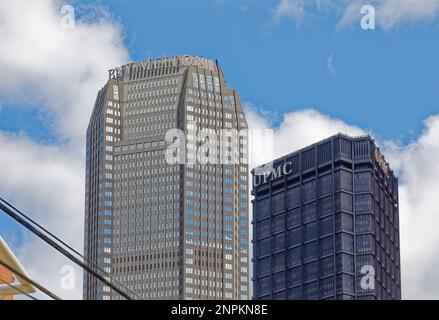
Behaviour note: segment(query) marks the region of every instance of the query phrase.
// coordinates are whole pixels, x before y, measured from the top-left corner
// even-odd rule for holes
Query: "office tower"
[[[85,243],[85,257],[146,299],[248,299],[248,178],[246,122],[236,91],[228,89],[218,63],[201,57],[189,56],[178,56],[128,64],[109,71],[109,81],[98,94],[87,132]],[[84,278],[84,299],[119,299],[120,297],[87,273]],[[218,136],[221,129],[225,132],[240,131],[238,136],[228,136],[215,146],[206,151],[199,148],[202,143],[214,139],[203,137],[197,143],[196,138],[201,131]],[[175,144],[182,141],[174,132],[177,128],[184,134],[184,152],[174,149]],[[210,158],[208,163],[197,161],[199,153]],[[167,159],[180,159],[177,164]]]
[[[13,274],[12,272],[1,265],[0,266],[0,287],[3,286],[7,286],[7,284],[12,284],[14,280],[13,279]],[[10,295],[4,296],[0,295],[0,300],[12,300],[12,295]]]
[[[253,232],[254,299],[401,299],[399,224],[398,193],[398,180],[372,139],[368,136],[354,138],[339,134],[315,144],[275,160],[272,169],[261,175],[259,170],[253,170]]]

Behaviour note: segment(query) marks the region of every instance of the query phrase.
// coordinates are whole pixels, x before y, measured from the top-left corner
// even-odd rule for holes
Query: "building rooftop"
[[[365,140],[369,139],[375,146],[379,156],[380,160],[379,162],[393,175],[393,171],[390,168],[389,163],[385,161],[385,157],[381,154],[378,146],[376,146],[375,141],[370,135],[350,136],[346,134],[342,133],[338,133],[336,134],[324,139],[302,148],[277,158],[272,161],[259,166],[252,170],[253,175],[256,169],[262,169],[276,162],[284,161],[286,159],[297,155],[304,151],[311,149],[317,146],[325,143],[339,137],[348,139],[353,140]]]
[[[179,55],[175,56],[170,56],[155,58],[147,60],[139,61],[133,61],[119,67],[114,68],[109,70],[110,78],[118,72],[122,72],[134,68],[144,70],[154,69],[158,68],[167,67],[199,67],[204,68],[208,70],[215,71],[221,71],[218,62],[207,58],[202,56],[186,55]]]

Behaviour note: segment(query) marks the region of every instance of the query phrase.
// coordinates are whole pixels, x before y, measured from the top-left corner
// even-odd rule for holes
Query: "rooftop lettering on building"
[[[148,61],[131,62],[122,66],[114,68],[109,70],[109,79],[122,79],[126,74],[128,77],[133,70],[148,70],[167,67],[199,67],[204,68],[210,70],[217,70],[217,63],[212,60],[203,57],[197,56],[183,55],[181,56],[166,57],[147,60]]]

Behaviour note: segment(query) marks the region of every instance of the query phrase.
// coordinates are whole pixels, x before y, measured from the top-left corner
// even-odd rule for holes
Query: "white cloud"
[[[112,21],[108,13],[97,7],[76,8],[81,14],[82,19],[77,21],[75,30],[65,30],[60,27],[62,1],[52,0],[29,1],[23,0],[7,1],[0,0],[0,69],[3,75],[0,79],[0,94],[4,105],[14,105],[27,104],[35,106],[52,115],[55,134],[63,144],[51,145],[40,144],[23,135],[11,135],[0,132],[0,194],[81,251],[83,245],[85,132],[97,92],[106,82],[108,69],[126,63],[129,55],[123,45],[121,27]],[[60,289],[61,267],[69,262],[62,256],[36,238],[29,236],[17,253],[32,277],[64,298],[82,298],[82,273],[77,269],[75,290],[69,291]]]
[[[338,133],[342,133],[350,135],[361,135],[368,134],[363,130],[353,125],[349,125],[342,121],[322,114],[315,110],[310,108],[284,114],[282,119],[279,125],[273,127],[273,116],[268,112],[256,109],[250,105],[246,107],[246,115],[250,129],[273,129],[273,156],[276,158],[287,154]],[[250,147],[257,149],[257,153],[261,159],[266,157],[266,152],[261,144],[257,142]],[[258,164],[263,164],[260,160]]]
[[[299,26],[302,25],[306,19],[307,19],[314,13],[326,9],[331,6],[331,2],[327,0],[280,0],[272,12],[273,16],[273,21],[276,23],[280,22],[283,18],[287,17],[294,21],[298,27]]]
[[[68,150],[55,146],[39,145],[24,136],[0,133],[0,172],[1,182],[0,191],[1,195],[12,202],[31,217],[53,231],[74,247],[82,251],[82,236],[84,192],[83,182],[84,172],[82,162],[77,160],[83,156],[73,157]],[[30,232],[25,232],[24,244],[16,253],[32,277],[64,298],[80,298],[81,272],[77,271],[78,277],[77,290],[73,292],[61,290],[59,286],[60,280],[60,268],[69,261],[41,241],[31,236]]]
[[[297,21],[298,25],[303,18],[304,12],[303,2],[299,2],[287,0],[281,0],[276,7],[274,11],[274,20],[277,21],[281,20],[283,17],[288,16]]]
[[[335,76],[336,74],[336,70],[334,62],[335,54],[333,53],[327,58],[326,65],[327,71],[332,75],[330,76]]]
[[[396,27],[401,24],[422,23],[434,21],[438,19],[439,11],[439,0],[373,0],[366,2],[359,0],[334,0],[330,1],[324,0],[319,1],[303,0],[280,0],[274,10],[272,19],[277,22],[286,17],[291,18],[298,26],[313,15],[319,15],[330,12],[336,14],[340,19],[336,27],[340,28],[355,25],[360,25],[361,15],[360,10],[363,5],[373,5],[376,11],[376,21],[379,26],[386,30]]]
[[[421,1],[417,0],[374,0],[367,4],[374,6],[376,13],[376,21],[379,26],[385,30],[388,30],[402,24],[425,23],[437,20],[439,13],[439,0],[425,0]],[[343,13],[338,24],[339,28],[359,23],[362,16],[360,12],[361,8],[365,3],[358,0],[349,2],[347,5],[342,6]]]
[[[123,64],[129,57],[122,43],[120,27],[109,20],[108,15],[104,14],[105,20],[78,21],[76,30],[64,31],[59,27],[61,2],[53,0],[28,1],[24,0],[7,1],[0,0],[0,69],[5,76],[0,77],[0,95],[4,104],[15,102],[35,103],[45,110],[54,114],[56,132],[66,140],[66,144],[53,146],[39,144],[24,136],[0,133],[0,194],[9,199],[26,212],[82,251],[83,230],[84,176],[84,136],[87,123],[97,91],[106,81],[106,69]],[[439,168],[434,161],[439,158],[439,116],[427,119],[425,132],[415,141],[407,146],[402,146],[392,142],[383,142],[385,152],[393,168],[398,170],[400,177],[402,272],[403,295],[407,298],[439,298],[439,279],[436,275],[439,262],[434,253],[439,244],[439,236],[434,228],[439,222],[435,197],[439,192]],[[280,124],[274,131],[274,156],[278,157],[339,132],[355,135],[364,134],[365,130],[321,114],[311,108],[285,114]],[[60,269],[67,261],[38,240],[30,236],[25,244],[17,253],[32,277],[66,298],[81,298],[81,276],[77,274],[77,290],[67,292],[60,289]],[[415,12],[408,10],[414,1],[397,2],[406,9],[394,8],[395,0],[380,1],[382,6],[378,8],[388,19],[384,26],[392,27],[400,23],[434,19],[438,11],[437,1],[429,0],[417,5]],[[306,13],[309,7],[303,1],[283,0],[277,16],[281,18],[295,8],[299,12]],[[252,127],[271,128],[274,120],[267,121],[267,115],[249,109],[248,118]],[[312,2],[317,10],[326,10],[332,8],[328,1]]]
[[[56,123],[56,131],[64,138],[82,139],[85,131],[88,116],[91,112],[90,98],[95,96],[98,88],[105,83],[108,69],[124,62],[129,58],[121,40],[121,29],[107,18],[96,18],[96,10],[92,10],[93,21],[88,23],[77,21],[75,30],[64,30],[61,26],[61,1],[51,0],[28,1],[18,0],[13,2],[0,0],[0,37],[2,41],[0,53],[0,69],[3,75],[0,79],[0,95],[4,104],[9,102],[38,104],[55,115]],[[104,11],[103,16],[109,16]]]
[[[436,229],[439,224],[439,211],[436,198],[439,193],[439,167],[436,162],[439,157],[439,115],[428,118],[425,122],[425,130],[417,139],[406,146],[394,141],[377,141],[390,164],[399,177],[401,245],[402,287],[403,299],[439,299],[439,275],[437,271],[439,267],[439,260],[435,253],[439,245],[439,234]],[[285,114],[279,125],[274,127],[274,142],[275,158],[284,155],[340,132],[355,136],[367,133],[362,129],[324,115],[312,109],[306,109]],[[250,128],[269,128],[273,126],[273,119],[267,120],[267,114],[262,114],[252,107],[247,111]],[[259,155],[264,153],[264,149],[257,145]]]
[[[439,247],[439,234],[436,229],[439,224],[439,209],[437,205],[437,196],[439,192],[439,167],[437,161],[439,157],[439,114],[428,118],[425,122],[425,129],[419,138],[405,147],[393,142],[385,142],[385,150],[388,159],[400,175],[400,193],[401,249],[403,283],[402,284],[404,297],[408,299],[439,299],[439,259],[435,253]]]

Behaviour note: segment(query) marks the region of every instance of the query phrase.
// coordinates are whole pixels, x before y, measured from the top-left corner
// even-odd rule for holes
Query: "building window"
[[[320,260],[319,267],[320,268],[319,272],[319,276],[322,277],[324,277],[335,274],[334,273],[334,257],[332,256],[330,256]]]
[[[256,223],[256,237],[259,239],[270,235],[270,219],[266,219]]]
[[[266,255],[270,253],[270,238],[266,238],[268,239],[259,240],[261,241],[256,242],[256,251],[257,257],[261,257]]]
[[[198,88],[198,77],[197,73],[192,73],[192,77],[193,85],[195,88]]]
[[[282,192],[272,196],[272,213],[274,213],[279,212],[284,210],[284,192]]]
[[[208,76],[206,77],[207,83],[207,87],[209,91],[213,91],[213,85],[212,76]]]
[[[309,149],[311,150],[307,150],[302,153],[302,171],[304,171],[314,167],[314,153],[315,155],[314,149]]]
[[[258,277],[263,276],[267,274],[270,274],[271,272],[270,257],[266,257],[257,261],[256,268],[256,276]]]
[[[323,217],[328,215],[332,215],[333,213],[333,206],[332,197],[330,196],[319,200],[318,203],[318,215],[319,217]]]
[[[345,233],[339,233],[337,234],[336,235],[336,251],[338,252],[343,251],[351,253],[353,253],[353,248],[354,244],[353,240],[353,236],[349,234]]]
[[[289,247],[291,247],[299,245],[302,243],[302,229],[299,227],[288,231],[288,243]]]
[[[340,212],[335,215],[335,219],[336,223],[335,224],[336,232],[341,231],[353,232],[353,215],[348,213]]]
[[[372,232],[373,230],[373,218],[371,214],[364,214],[360,215],[356,215],[355,224],[355,230],[357,233],[368,232]]]
[[[335,173],[334,177],[335,183],[335,191],[343,190],[346,191],[352,191],[352,173],[349,172],[344,170],[340,170],[336,172]]]
[[[303,262],[307,262],[313,260],[317,258],[317,241],[313,242],[303,245]]]
[[[315,199],[315,184],[316,184],[315,180],[313,180],[303,184],[302,189],[302,202],[305,203]]]
[[[296,286],[301,284],[302,280],[302,269],[300,266],[295,268],[287,270],[287,286],[290,287]]]
[[[319,197],[322,196],[330,194],[332,191],[332,175],[330,174],[318,178],[318,193]]]
[[[333,254],[333,236],[330,236],[319,240],[320,252],[320,256],[325,256],[331,254]]]
[[[256,201],[255,209],[256,213],[256,216],[258,220],[265,218],[270,216],[269,203],[269,198],[267,198],[260,200]]]
[[[337,272],[344,272],[353,273],[354,271],[354,259],[353,255],[348,254],[344,253],[339,253],[341,254],[337,254],[337,265],[336,263]]]
[[[346,193],[343,192],[335,194],[335,210],[338,211],[343,211],[352,212],[353,207],[353,203],[352,196]]]
[[[329,235],[333,233],[333,216],[328,216],[319,220],[319,236],[325,236]]]
[[[316,202],[312,202],[312,203],[307,204],[302,207],[303,209],[303,214],[302,212],[303,218],[303,223],[307,223],[316,220]]]
[[[212,78],[214,79],[214,88],[216,93],[220,93],[220,85],[219,78],[217,77]]]
[[[334,140],[334,153],[335,157],[343,157],[348,159],[352,159],[352,142],[349,140],[342,138],[338,138]]]
[[[356,141],[354,145],[354,151],[355,159],[360,159],[369,158],[370,156],[370,141],[368,140],[364,140],[360,141]]]
[[[256,280],[256,295],[261,296],[266,295],[271,293],[271,277],[269,276],[267,277],[261,278]]]
[[[286,230],[285,229],[285,215],[283,214],[279,215],[278,215],[272,218],[272,232],[274,233],[282,231]]]
[[[327,143],[319,145],[318,148],[318,164],[320,164],[325,163],[331,161],[332,153],[331,142],[327,142]]]
[[[308,300],[314,300],[318,299],[318,289],[317,282],[311,282],[313,283],[305,284],[303,287],[303,299]]]
[[[370,191],[371,189],[371,184],[372,176],[370,172],[363,172],[359,173],[356,173],[355,176],[355,188],[356,192]]]
[[[273,272],[281,270],[284,268],[285,268],[285,254],[283,251],[282,253],[278,253],[274,255],[273,254],[272,262],[272,266]]]
[[[303,238],[304,242],[307,242],[312,241],[317,239],[317,224],[314,220],[314,222],[307,224],[303,226]]]
[[[274,293],[273,294],[272,299],[275,300],[285,300],[286,292],[285,290],[281,291],[278,292]],[[242,300],[244,300],[243,298]]]
[[[285,233],[281,233],[272,237],[272,251],[274,252],[278,251],[286,249],[285,248]]]
[[[285,288],[285,271],[281,272],[280,272],[273,275],[273,289],[277,291],[278,290],[286,289]]]
[[[206,88],[205,85],[205,76],[202,74],[200,74],[199,77],[199,85],[201,89],[205,89]]]
[[[307,282],[317,280],[317,262],[310,262],[312,263],[305,264],[303,267],[303,272],[304,282]]]
[[[374,243],[373,236],[369,234],[365,234],[367,235],[358,235],[356,238],[356,248],[358,253],[369,253],[374,251]]]
[[[301,223],[301,213],[300,208],[296,208],[287,212],[287,227],[289,228],[299,226]]]
[[[374,256],[370,254],[362,255],[363,254],[358,254],[356,257],[356,272],[359,274],[361,274],[361,269],[365,266],[370,266],[374,268],[375,270]]]
[[[344,274],[340,274],[336,276],[336,286],[337,294],[340,293],[346,292],[347,293],[353,293],[354,291],[354,277],[350,275]]]
[[[287,206],[288,208],[295,207],[300,205],[300,188],[301,187],[297,186],[287,190],[286,195],[287,198],[286,199]]]
[[[295,248],[289,249],[287,253],[287,265],[288,267],[292,267],[300,264],[301,262],[301,247],[297,247]]]
[[[302,299],[302,290],[301,286],[299,286],[288,290],[287,293],[287,299],[292,300],[298,300]]]
[[[327,278],[320,280],[320,298],[324,298],[333,296],[334,294],[334,278],[332,277],[328,277],[330,278]]]
[[[355,211],[358,213],[364,212],[368,212],[372,211],[372,199],[371,195],[367,194],[368,195],[356,195],[355,198]]]

